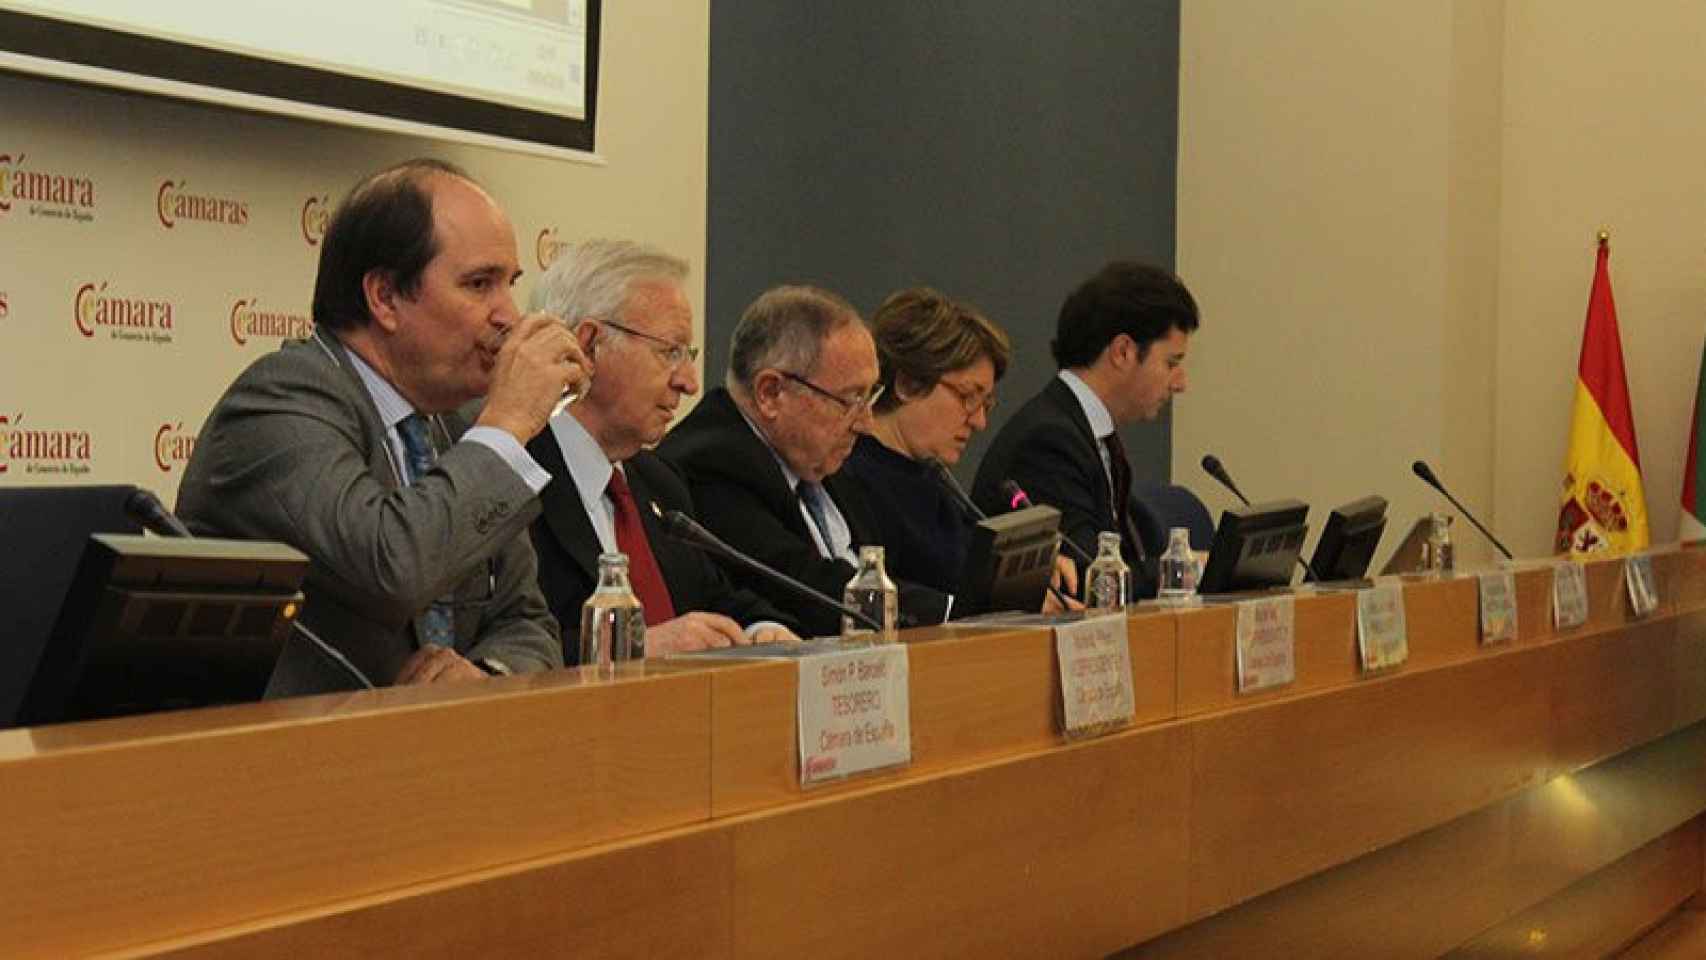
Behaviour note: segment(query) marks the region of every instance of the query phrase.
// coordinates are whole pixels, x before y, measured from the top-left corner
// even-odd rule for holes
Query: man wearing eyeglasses
[[[655,656],[742,644],[796,640],[787,616],[757,595],[734,586],[716,564],[694,548],[671,541],[663,532],[659,511],[695,512],[686,483],[666,462],[648,450],[664,435],[682,399],[699,391],[692,308],[682,287],[688,268],[686,262],[643,244],[595,239],[564,248],[533,291],[532,309],[563,318],[597,369],[588,389],[528,444],[529,453],[553,478],[540,494],[542,513],[531,526],[542,592],[563,629],[565,662],[577,663],[581,606],[597,586],[599,552],[626,553],[631,583],[645,610],[647,656]]]
[[[725,387],[712,392],[665,439],[659,451],[685,473],[706,526],[734,547],[838,600],[855,571],[857,546],[881,543],[873,509],[854,484],[837,474],[859,435],[871,430],[871,407],[880,394],[878,362],[872,336],[851,304],[834,293],[810,286],[783,286],[765,292],[745,310],[733,334]],[[764,581],[739,572],[736,579],[760,593],[816,635],[839,633],[840,615]],[[944,593],[900,582],[902,621],[934,623],[944,619],[951,601]]]

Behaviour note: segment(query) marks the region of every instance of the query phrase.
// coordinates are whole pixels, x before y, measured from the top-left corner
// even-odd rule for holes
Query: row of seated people
[[[656,511],[680,509],[744,552],[834,597],[853,575],[859,545],[884,544],[901,592],[903,620],[931,624],[952,616],[972,520],[929,472],[957,462],[972,434],[985,428],[1012,351],[1005,333],[976,310],[924,288],[892,295],[867,324],[844,298],[814,286],[782,286],[763,293],[745,310],[733,333],[726,379],[671,430],[680,402],[700,390],[685,261],[639,243],[591,240],[565,249],[535,286],[531,313],[518,310],[510,290],[520,274],[513,228],[503,210],[463,171],[435,160],[415,160],[375,173],[356,186],[334,214],[323,240],[313,299],[314,335],[259,359],[239,376],[208,416],[180,488],[177,511],[199,535],[284,541],[310,556],[301,623],[377,683],[423,683],[547,669],[575,660],[580,606],[595,587],[600,552],[624,552],[647,618],[647,655],[838,632],[840,618],[665,537]],[[1002,481],[1011,479],[1061,511],[1064,535],[1091,551],[1100,530],[1119,531],[1135,568],[1144,560],[1119,425],[1156,416],[1185,383],[1183,358],[1199,317],[1191,295],[1168,270],[1116,261],[1066,298],[1053,347],[1061,374],[1010,418],[984,459],[971,495],[986,512],[1003,512]],[[1056,578],[1070,592],[1076,571],[1064,560]],[[276,692],[307,692],[276,676]]]

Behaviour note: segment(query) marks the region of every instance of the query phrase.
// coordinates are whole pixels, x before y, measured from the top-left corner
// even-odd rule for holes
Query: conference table
[[[1623,557],[1585,562],[1589,619],[1570,630],[1553,625],[1553,563],[1514,564],[1516,637],[1483,644],[1477,576],[1381,579],[1401,590],[1409,659],[1378,673],[1359,669],[1355,591],[1296,592],[1294,681],[1255,693],[1237,692],[1237,606],[1130,607],[1125,618],[1135,719],[1098,737],[1063,738],[1054,632],[1044,627],[936,628],[903,632],[910,684],[911,764],[815,786],[800,786],[797,661],[655,661],[429,688],[397,688],[0,732],[0,954],[206,957],[509,956],[903,957],[928,956],[1142,957],[1595,955],[1625,944],[1702,890],[1706,794],[1706,550],[1671,547],[1650,552],[1659,606],[1641,618],[1631,608]]]

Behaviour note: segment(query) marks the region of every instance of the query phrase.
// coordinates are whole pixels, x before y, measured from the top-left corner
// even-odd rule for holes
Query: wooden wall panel
[[[98,757],[73,746],[0,762],[0,890],[0,923],[9,953],[83,953],[317,905],[612,838],[701,820],[709,815],[709,684],[700,676],[685,676],[579,687],[568,671],[546,681],[494,682],[493,690],[523,691],[295,723],[235,727],[218,736],[121,741],[90,748]],[[61,745],[76,732],[68,728],[56,734]]]
[[[1193,726],[1191,917],[1203,916],[1467,813],[1537,781],[1547,764],[1546,648],[1526,648],[1430,671],[1396,674],[1341,690],[1208,717]]]
[[[741,957],[1101,956],[1127,943],[1152,936],[1183,921],[1188,799],[1188,737],[1179,726],[1167,723],[947,776],[885,786],[748,818],[735,824],[735,953]]]
[[[1505,921],[1445,955],[1450,960],[1496,960],[1518,956],[1602,958],[1629,944],[1699,890],[1702,856],[1700,822],[1690,822],[1630,853],[1608,868],[1583,879],[1559,894]]]
[[[1560,771],[1573,769],[1661,736],[1673,729],[1677,694],[1675,620],[1660,618],[1619,630],[1580,637],[1554,648],[1559,652],[1559,671],[1553,706],[1554,757]]]
[[[695,957],[710,960],[732,956],[731,908],[727,884],[705,882],[732,872],[728,831],[691,831],[597,848],[554,860],[532,862],[393,891],[326,910],[289,915],[200,937],[151,945],[145,953],[175,960],[346,960],[384,956],[417,958],[530,957],[569,956],[587,958]]]

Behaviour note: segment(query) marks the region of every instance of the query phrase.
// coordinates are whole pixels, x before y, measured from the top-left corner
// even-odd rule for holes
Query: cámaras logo
[[[74,294],[73,319],[75,328],[84,338],[94,338],[98,329],[107,328],[110,339],[167,343],[173,341],[174,305],[165,299],[110,294],[108,281],[83,283]]]
[[[0,476],[8,473],[14,464],[21,465],[23,474],[81,476],[90,473],[92,461],[92,443],[90,433],[80,429],[42,429],[26,426],[24,414],[0,414]]]
[[[175,468],[187,463],[197,441],[197,435],[184,432],[182,421],[170,423],[164,423],[159,426],[154,435],[154,456],[157,467],[161,472],[170,473]]]
[[[157,190],[156,211],[159,222],[167,229],[173,229],[180,220],[197,221],[241,227],[249,222],[249,206],[247,202],[213,195],[189,193],[187,189],[188,180],[164,180]]]
[[[330,208],[327,195],[309,196],[303,203],[300,214],[300,226],[302,237],[310,247],[318,246],[325,235],[330,220]]]
[[[230,330],[233,341],[240,346],[246,346],[251,336],[294,340],[307,338],[313,331],[312,319],[304,315],[261,309],[259,298],[235,300],[230,312]]]
[[[558,256],[566,245],[559,237],[557,229],[552,227],[541,230],[536,239],[536,259],[541,270],[547,269]]]
[[[88,222],[94,219],[93,211],[96,205],[96,188],[93,179],[55,170],[38,170],[28,164],[28,154],[0,153],[0,218],[19,210],[34,216]]]

